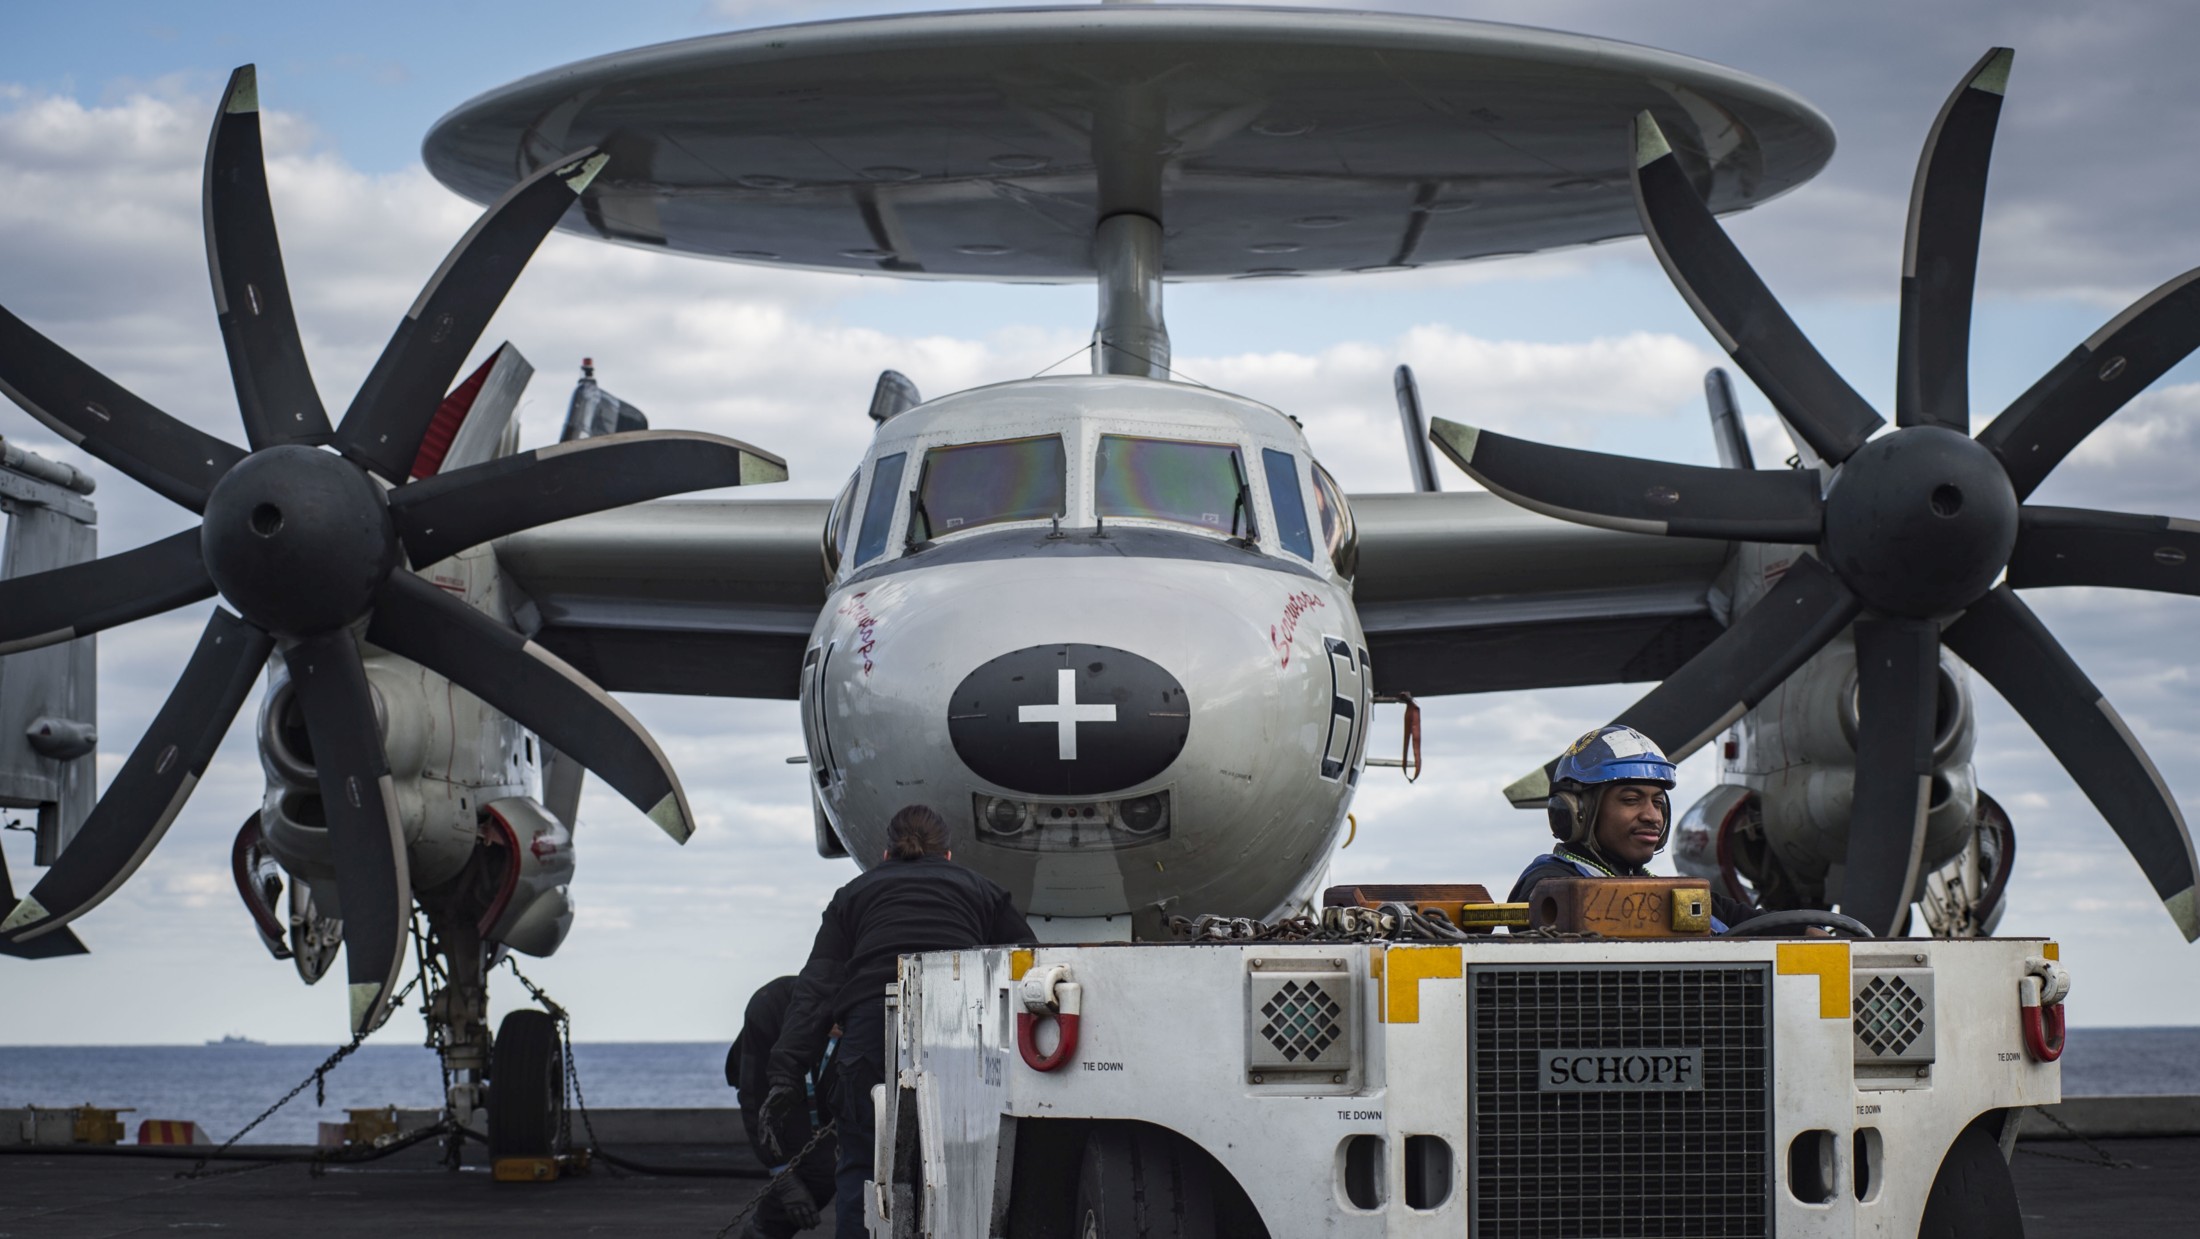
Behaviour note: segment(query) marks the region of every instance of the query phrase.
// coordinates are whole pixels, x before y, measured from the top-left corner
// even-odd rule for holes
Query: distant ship
[[[266,1043],[236,1034],[228,1034],[218,1039],[209,1039],[204,1043],[209,1046],[264,1046]]]

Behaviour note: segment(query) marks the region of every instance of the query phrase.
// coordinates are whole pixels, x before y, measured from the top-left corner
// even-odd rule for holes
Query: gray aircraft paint
[[[887,573],[851,565],[821,611],[801,692],[813,787],[834,830],[861,863],[881,855],[886,819],[904,803],[928,803],[948,821],[957,857],[1002,882],[1035,917],[1131,917],[1148,934],[1169,911],[1271,916],[1303,898],[1338,835],[1360,767],[1371,688],[1358,653],[1366,645],[1346,584],[1325,562],[1301,562],[1267,541],[1271,507],[1261,469],[1248,470],[1260,540],[1250,548],[1190,527],[1108,518],[1100,531],[1184,541],[1214,554],[1138,558],[1134,574],[1117,555],[1044,551],[1054,520],[1024,522],[1030,554],[971,558],[951,554],[959,539],[999,538],[982,530],[941,537],[931,549],[905,550],[909,496],[897,496]],[[1188,706],[1182,750],[1154,772],[1122,787],[1072,780],[1054,797],[983,777],[957,754],[951,731],[957,691],[984,667],[1023,650],[1100,646],[1148,664],[1178,686]],[[1092,459],[1102,433],[1233,444],[1252,461],[1264,447],[1292,452],[1301,483],[1311,495],[1311,456],[1297,426],[1265,405],[1205,389],[1117,375],[1024,381],[964,392],[906,412],[882,426],[862,472],[867,490],[872,459],[942,446],[1045,434],[1062,435],[1069,467],[1062,538],[1093,535]],[[1156,842],[1072,852],[1005,848],[979,839],[974,796],[1077,803],[1167,791],[1172,830]],[[1341,686],[1351,702],[1347,759],[1332,777],[1322,777]],[[1078,724],[1078,761],[1108,760],[1107,728],[1129,722]],[[1001,726],[1030,728],[1052,755],[1060,723],[1040,718]],[[1341,680],[1326,637],[1348,649]],[[1055,702],[1056,683],[1032,690],[1032,703]]]

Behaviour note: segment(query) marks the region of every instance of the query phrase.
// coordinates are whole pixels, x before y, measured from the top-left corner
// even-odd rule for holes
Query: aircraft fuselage
[[[828,826],[859,863],[876,862],[891,814],[907,803],[928,804],[948,822],[956,857],[1006,885],[1046,938],[1157,937],[1171,913],[1272,917],[1306,899],[1322,875],[1361,768],[1373,685],[1349,582],[1351,518],[1293,422],[1264,405],[1205,389],[1115,375],[1023,381],[964,392],[903,413],[883,425],[826,532],[835,579],[805,655],[800,699],[814,796]]]

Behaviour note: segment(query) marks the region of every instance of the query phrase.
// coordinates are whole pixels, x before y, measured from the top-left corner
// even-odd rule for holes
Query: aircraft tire
[[[1180,1137],[1164,1129],[1142,1124],[1101,1124],[1088,1136],[1081,1164],[1074,1217],[1076,1239],[1214,1239],[1216,1213],[1207,1159]]]
[[[555,1020],[544,1011],[516,1010],[508,1013],[500,1024],[492,1049],[488,1139],[491,1159],[557,1155],[565,1103],[563,1052]]]
[[[2023,1239],[2024,1227],[2011,1171],[1992,1132],[1997,1115],[1991,1114],[1976,1119],[1960,1133],[1945,1155],[1928,1196],[1919,1232],[1919,1239]]]

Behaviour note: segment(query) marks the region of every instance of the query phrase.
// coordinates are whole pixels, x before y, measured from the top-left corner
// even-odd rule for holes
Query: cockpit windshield
[[[1095,480],[1095,510],[1101,518],[1149,519],[1189,525],[1224,534],[1251,534],[1251,515],[1243,506],[1249,497],[1237,448],[1231,445],[1106,435],[1100,437]]]
[[[1057,435],[935,448],[926,453],[910,524],[914,539],[927,540],[993,523],[1054,518],[1065,514],[1066,468],[1063,444]]]

